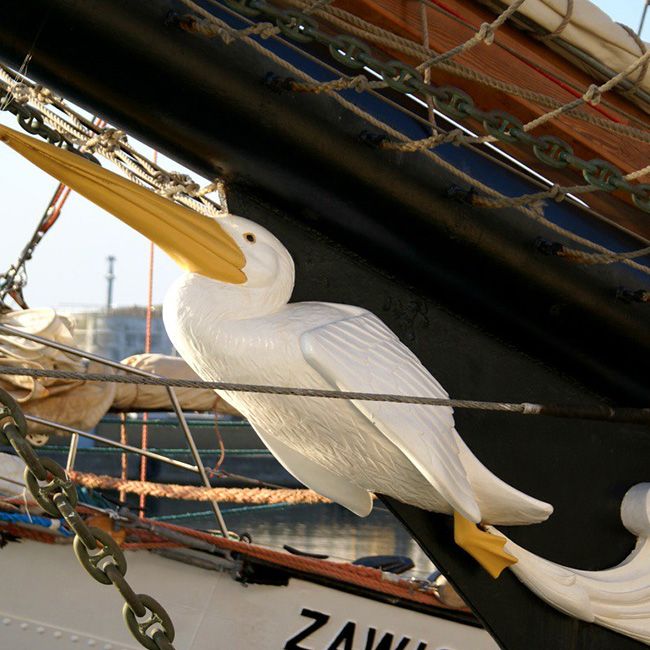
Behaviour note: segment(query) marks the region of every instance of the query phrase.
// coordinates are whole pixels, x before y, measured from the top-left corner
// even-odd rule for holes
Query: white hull
[[[127,555],[129,581],[138,592],[152,594],[169,612],[176,628],[175,647],[179,650],[209,650],[223,648],[234,650],[308,650],[470,650],[496,650],[497,646],[484,629],[292,577],[287,586],[244,585],[232,578],[233,561],[207,556],[215,570],[193,566],[144,551],[129,551]],[[23,540],[19,543],[10,542],[0,550],[0,648],[10,650],[36,650],[40,648],[67,650],[92,647],[104,650],[140,650],[126,629],[120,613],[124,601],[115,589],[95,582],[78,563],[70,547]],[[323,625],[299,639],[301,631],[315,625],[317,618]],[[392,642],[379,645],[386,633],[393,636]]]

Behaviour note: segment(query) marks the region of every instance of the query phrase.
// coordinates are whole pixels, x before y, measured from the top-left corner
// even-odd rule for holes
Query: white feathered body
[[[412,505],[442,513],[460,512],[470,519],[509,524],[544,520],[553,509],[503,483],[476,459],[455,431],[452,410],[446,407],[341,400],[239,392],[219,392],[247,418],[277,459],[303,483],[363,516],[373,507],[368,492],[385,494]],[[216,301],[214,284],[202,277],[189,275],[177,282],[166,297],[164,309],[165,324],[174,346],[200,376],[211,381],[443,397],[448,395],[419,361],[376,316],[358,307],[314,302],[268,306],[262,316],[254,314],[261,309],[255,298],[242,301],[230,287],[225,287]],[[225,306],[229,298],[239,303]]]

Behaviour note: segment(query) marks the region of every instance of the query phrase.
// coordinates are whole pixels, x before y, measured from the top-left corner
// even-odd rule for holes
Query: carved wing
[[[383,322],[369,312],[365,312],[309,330],[301,335],[301,348],[306,360],[334,389],[378,393],[390,393],[444,398],[449,396],[414,355]],[[451,408],[379,402],[353,401],[354,406],[384,435],[401,450],[415,467],[455,510],[472,521],[480,522],[481,514],[460,459],[455,437],[453,416]]]

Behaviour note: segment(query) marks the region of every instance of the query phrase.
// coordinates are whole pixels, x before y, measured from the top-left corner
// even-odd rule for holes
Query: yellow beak
[[[237,284],[247,281],[243,269],[246,262],[244,254],[234,240],[216,221],[166,199],[80,156],[0,125],[0,140],[8,145],[41,169],[97,205],[106,210],[156,243],[176,262],[185,270],[221,281]]]

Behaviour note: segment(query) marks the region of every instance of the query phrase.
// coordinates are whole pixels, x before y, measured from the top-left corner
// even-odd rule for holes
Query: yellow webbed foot
[[[506,540],[481,529],[475,524],[458,513],[454,511],[454,539],[456,543],[478,561],[481,566],[494,578],[498,578],[503,570],[517,562],[517,558],[504,551]]]

